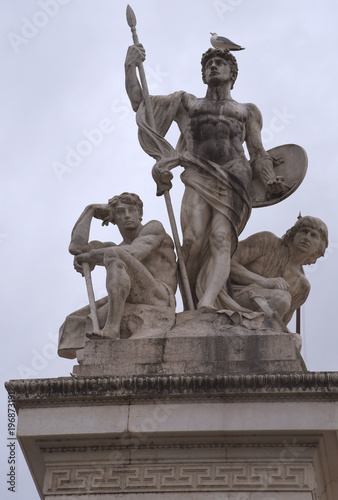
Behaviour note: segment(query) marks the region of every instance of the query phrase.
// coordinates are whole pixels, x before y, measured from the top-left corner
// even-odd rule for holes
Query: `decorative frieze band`
[[[107,403],[132,397],[150,398],[159,397],[199,397],[211,396],[232,399],[264,397],[264,399],[289,399],[293,397],[311,399],[338,400],[338,372],[304,372],[299,373],[284,373],[253,375],[231,375],[217,376],[193,375],[114,377],[67,377],[47,379],[19,380],[13,380],[6,383],[7,391],[13,396],[17,407],[47,404],[62,404],[66,400],[67,404],[78,403],[80,399],[84,404],[92,404],[93,400]]]
[[[291,464],[278,462],[258,465],[248,464],[237,464],[220,463],[203,465],[199,464],[181,465],[183,464],[130,465],[116,466],[110,465],[94,464],[86,466],[82,465],[56,466],[49,467],[46,474],[44,491],[46,495],[85,494],[147,492],[204,491],[312,491],[313,470],[311,464]]]

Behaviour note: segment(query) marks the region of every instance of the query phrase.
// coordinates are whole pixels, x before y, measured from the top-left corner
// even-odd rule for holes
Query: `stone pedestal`
[[[250,500],[338,500],[338,373],[308,373],[299,352],[301,336],[273,330],[268,323],[255,330],[235,322],[227,313],[196,311],[177,315],[175,326],[115,340],[86,340],[84,348],[77,351],[78,361],[71,378],[13,381],[7,384],[8,391],[13,394],[18,414],[18,437],[42,499],[53,500]]]
[[[168,375],[108,377],[76,377],[8,382],[7,389],[14,397],[18,413],[18,437],[42,499],[51,500],[249,500],[332,500],[338,499],[338,373],[313,373],[296,372],[253,375]]]
[[[127,339],[86,341],[84,349],[78,351],[78,365],[74,366],[73,373],[78,376],[99,376],[170,375],[175,374],[196,375],[253,374],[260,374],[278,372],[298,372],[307,369],[299,352],[301,339],[298,334],[278,332],[267,326],[256,330],[237,325],[225,314],[207,311],[194,311],[177,314],[175,326],[155,335],[152,331],[146,336],[134,335]]]

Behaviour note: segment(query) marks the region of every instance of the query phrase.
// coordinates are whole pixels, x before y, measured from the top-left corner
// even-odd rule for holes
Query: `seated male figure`
[[[109,200],[108,204],[94,204],[87,206],[75,225],[73,230],[69,250],[74,256],[74,268],[83,275],[83,263],[88,262],[92,270],[97,264],[106,268],[106,284],[108,295],[108,315],[105,325],[100,331],[89,334],[89,338],[120,338],[120,327],[125,303],[142,304],[157,306],[169,306],[176,289],[176,260],[172,241],[160,222],[153,220],[143,225],[141,222],[143,213],[143,203],[137,195],[132,193],[124,193]],[[88,243],[91,222],[93,218],[102,219],[102,225],[106,225],[110,222],[117,225],[123,239],[121,243],[117,245],[111,242],[104,243],[95,241]]]

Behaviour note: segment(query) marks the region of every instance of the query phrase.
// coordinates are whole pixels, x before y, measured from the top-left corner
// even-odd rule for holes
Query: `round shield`
[[[288,144],[273,148],[267,151],[274,161],[274,172],[276,177],[280,178],[284,185],[284,190],[276,194],[269,192],[267,187],[255,172],[255,169],[253,165],[253,175],[250,192],[252,207],[261,207],[275,204],[285,199],[295,191],[304,179],[307,169],[308,161],[307,154],[303,148],[294,144]]]

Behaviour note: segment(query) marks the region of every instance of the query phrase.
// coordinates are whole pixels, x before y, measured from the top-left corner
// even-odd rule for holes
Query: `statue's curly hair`
[[[113,215],[111,222],[116,225],[115,219],[114,221],[115,211],[116,205],[119,203],[135,205],[138,211],[140,218],[141,219],[142,219],[143,213],[143,203],[142,201],[137,194],[125,192],[123,194],[117,195],[112,198],[108,200],[108,203],[112,209]]]
[[[237,78],[238,72],[238,67],[236,58],[233,55],[228,49],[210,48],[202,55],[201,61],[202,69],[201,67],[202,75],[202,79],[204,83],[206,83],[205,74],[205,66],[208,60],[215,57],[220,57],[224,59],[229,65],[231,70],[231,76],[232,84],[231,89],[232,89]]]
[[[317,230],[319,232],[321,239],[318,245],[318,248],[314,252],[311,260],[311,257],[308,263],[314,263],[319,257],[324,256],[325,250],[328,246],[328,229],[325,223],[320,219],[315,217],[309,216],[300,216],[297,221],[292,228],[288,229],[282,237],[282,241],[286,246],[290,246],[297,232],[304,227],[305,227]]]

